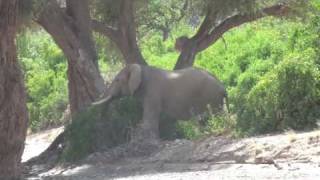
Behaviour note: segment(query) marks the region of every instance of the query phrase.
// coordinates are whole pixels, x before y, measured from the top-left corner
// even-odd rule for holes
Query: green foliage
[[[316,122],[320,115],[316,111],[319,107],[320,90],[319,81],[320,54],[319,15],[313,14],[306,23],[279,20],[272,18],[265,19],[251,24],[240,27],[225,34],[223,39],[220,40],[205,51],[197,55],[195,65],[209,71],[223,81],[228,90],[231,113],[235,115],[231,118],[215,116],[208,118],[210,122],[206,124],[207,131],[216,134],[224,132],[223,128],[231,129],[239,135],[249,135],[283,130],[288,128],[298,130],[309,129],[316,126]],[[162,37],[155,35],[142,43],[143,53],[150,64],[167,69],[172,69],[178,54],[174,51],[173,44],[173,40],[163,43],[159,43]],[[173,32],[177,34],[190,31],[190,27],[185,27],[181,26],[178,30]],[[187,126],[191,129],[192,126]]]
[[[175,122],[167,119],[161,121],[161,137],[168,139],[180,138],[195,139],[207,134],[219,135],[229,133],[236,136],[251,135],[280,131],[287,129],[302,130],[315,128],[320,116],[320,84],[319,72],[320,58],[319,16],[314,16],[311,21],[302,23],[289,21],[282,21],[271,18],[248,25],[243,26],[225,34],[224,38],[208,49],[197,56],[196,65],[206,69],[217,76],[225,83],[228,88],[231,111],[232,115],[228,114],[216,115],[209,114],[206,118],[205,123],[200,125],[197,120]],[[150,64],[165,69],[172,69],[178,56],[174,49],[174,37],[163,43],[161,35],[157,34],[143,39],[141,46],[144,55]],[[191,31],[190,27],[180,26],[173,31],[173,36],[178,37]]]
[[[184,120],[177,120],[169,117],[163,114],[162,114],[160,118],[159,126],[160,132],[160,138],[166,140],[174,140],[178,138],[181,139],[196,139],[202,136],[203,132],[197,120],[196,119]]]
[[[146,57],[147,62],[151,65],[154,66],[168,70],[173,69],[175,63],[178,56],[174,48],[174,42],[172,41],[168,41],[162,42],[162,37],[159,35],[154,35],[156,36],[149,37],[143,40],[143,44],[141,46],[143,56]]]
[[[232,115],[208,116],[204,127],[199,127],[197,121],[180,121],[173,123],[168,117],[161,121],[161,137],[168,139],[179,137],[194,138],[205,132],[219,134],[232,129],[244,134],[256,134],[282,130],[287,128],[302,129],[314,127],[318,115],[316,111],[319,105],[320,27],[319,2],[312,1],[317,10],[304,13],[311,17],[304,22],[285,21],[269,18],[242,26],[231,31],[205,51],[198,54],[196,58],[196,66],[206,69],[223,81],[228,90],[230,107]],[[55,46],[53,40],[42,31],[22,33],[18,38],[19,57],[25,72],[28,92],[28,106],[30,114],[30,125],[34,131],[53,124],[60,124],[59,120],[67,104],[66,62],[59,48]],[[175,38],[187,34],[192,34],[198,24],[190,21],[199,22],[209,7],[212,14],[219,14],[219,17],[223,17],[236,9],[241,12],[253,12],[258,7],[264,6],[273,1],[267,1],[263,3],[253,0],[237,1],[229,0],[225,1],[217,0],[213,1],[203,0],[191,1],[186,11],[186,17],[180,23],[176,23],[183,12],[184,1],[171,0],[167,3],[160,0],[147,1],[139,0],[136,4],[136,16],[140,17],[144,14],[146,19],[141,24],[142,18],[137,18],[137,26],[143,26],[153,21],[152,26],[165,26],[169,23],[171,33],[168,40],[163,42],[162,34],[156,33],[146,33],[138,40],[143,54],[150,65],[166,69],[172,69],[179,55],[174,48]],[[116,124],[112,128],[126,129],[117,137],[113,134],[100,134],[99,136],[111,138],[105,147],[109,147],[124,141],[124,136],[128,135],[128,129],[135,120],[127,120],[135,117],[124,117],[127,115],[134,116],[135,110],[123,100],[124,105],[112,105],[105,115],[109,121]],[[101,71],[109,81],[120,68],[122,57],[119,52],[109,40],[95,34],[96,44]],[[119,14],[120,2],[95,0],[90,2],[91,7],[98,7],[92,13],[93,17],[116,26]],[[87,114],[82,114],[78,125],[74,125],[74,129],[81,128],[82,123],[101,122],[92,114],[104,114],[96,110],[88,110]],[[97,128],[102,127],[109,129],[111,124],[107,123],[106,128],[101,124],[97,127],[87,124],[83,126],[84,130],[98,132]],[[298,11],[302,10],[305,2],[293,0],[291,6]],[[79,137],[73,137],[87,142],[88,138],[97,139],[98,135],[86,135]],[[90,151],[96,147],[90,143],[78,150],[85,152]],[[80,142],[75,141],[70,147],[77,146]],[[212,19],[211,27],[217,19]],[[149,9],[143,9],[147,3]]]
[[[94,131],[95,133],[94,125],[98,119],[101,115],[102,110],[98,108],[91,108],[87,110],[80,113],[74,118],[73,117],[73,121],[66,129],[66,147],[61,158],[64,160],[69,161],[74,161],[81,158],[85,157],[88,153],[93,152],[93,146],[92,144],[94,139],[93,134]]]
[[[63,154],[62,159],[66,161],[76,161],[85,157],[92,152],[96,152],[103,151],[116,146],[127,142],[130,140],[132,131],[136,128],[137,123],[142,119],[142,106],[140,102],[134,98],[130,97],[125,97],[114,101],[108,105],[102,105],[90,107],[86,110],[76,115],[73,119],[72,123],[67,126],[66,130],[67,134],[66,138],[67,140],[67,144]],[[196,121],[177,121],[164,115],[160,119],[160,138],[170,140],[178,138],[194,139],[203,135]]]
[[[178,121],[176,125],[176,131],[177,138],[194,139],[196,139],[202,136],[204,134],[201,131],[199,126],[197,122],[192,120],[188,120],[190,121]]]
[[[30,122],[30,128],[34,131],[56,125],[61,124],[60,119],[67,106],[67,92],[66,69],[66,61],[60,50],[49,36],[42,31],[32,32],[27,31],[19,35],[17,42],[19,53],[19,58],[21,61],[23,69],[25,73],[27,90],[28,95],[27,104],[29,112]]]
[[[75,161],[80,159],[93,152],[102,151],[115,146],[129,141],[131,132],[141,118],[141,103],[133,98],[122,98],[107,105],[103,105],[90,107],[86,110],[76,115],[73,119],[73,123],[67,126],[66,133],[67,131],[67,144],[62,157],[65,161]]]
[[[212,114],[208,114],[205,121],[204,128],[203,130],[204,134],[212,134],[216,135],[229,134],[236,135],[234,130],[236,126],[236,118],[231,116],[230,114],[226,112],[222,112],[222,113],[214,115]]]
[[[168,35],[173,28],[178,26],[179,24],[187,14],[187,9],[190,4],[188,1],[174,0],[150,0],[143,4],[138,6],[142,8],[138,8],[137,15],[138,13],[137,19],[139,35],[143,36],[148,33],[161,32]],[[143,2],[139,0],[137,4],[142,4]]]
[[[260,78],[258,82],[254,85],[242,100],[237,104],[236,109],[243,109],[238,111],[238,123],[240,130],[249,134],[263,133],[288,129],[302,130],[316,127],[317,118],[320,116],[318,110],[320,106],[315,103],[320,100],[319,91],[320,75],[319,71],[314,63],[314,58],[309,56],[310,52],[306,51],[300,55],[292,55],[280,63],[273,69]]]
[[[95,35],[94,37],[96,45],[99,66],[102,77],[108,82],[111,82],[113,78],[123,67],[123,58],[121,54],[117,48],[114,43],[107,38],[98,34],[93,34]]]
[[[78,114],[73,118],[73,122],[67,126],[66,130],[67,134],[66,138],[67,140],[67,144],[63,154],[62,159],[66,161],[76,161],[85,157],[92,152],[96,152],[103,151],[116,146],[127,142],[130,140],[132,131],[136,128],[137,123],[142,119],[142,107],[141,102],[132,97],[125,97],[114,101],[108,105],[102,105],[89,107],[88,109]],[[162,139],[171,140],[178,138],[195,139],[200,137],[204,134],[203,131],[196,120],[186,121],[177,121],[162,114],[160,122],[160,136]]]
[[[237,121],[238,129],[244,134],[253,134],[264,133],[286,129],[304,130],[316,127],[316,123],[319,116],[317,109],[319,109],[319,63],[317,63],[317,54],[319,47],[314,45],[319,39],[314,33],[314,28],[310,27],[305,28],[299,23],[285,25],[284,27],[290,25],[291,29],[283,46],[281,52],[271,54],[278,54],[276,58],[272,58],[268,61],[255,61],[249,64],[249,68],[239,76],[237,86],[230,88],[230,94],[233,108],[232,109],[237,115]],[[276,46],[274,42],[271,46]]]

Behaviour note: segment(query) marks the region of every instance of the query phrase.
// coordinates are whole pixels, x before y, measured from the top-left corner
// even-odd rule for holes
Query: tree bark
[[[93,102],[102,92],[104,88],[104,83],[99,71],[94,43],[92,39],[91,26],[88,3],[87,0],[67,0],[66,3],[67,6],[66,11],[60,8],[56,0],[49,0],[47,5],[42,11],[37,21],[53,38],[58,45],[63,51],[68,61],[68,80],[70,109],[72,115],[85,108]]]
[[[119,21],[117,27],[111,27],[104,24],[96,20],[92,20],[92,24],[93,30],[102,34],[112,40],[117,46],[121,52],[124,58],[126,64],[134,64],[132,63],[142,64],[146,65],[147,64],[142,55],[137,42],[136,29],[136,23],[135,23],[133,6],[134,2],[133,0],[121,0],[120,7],[120,14],[118,19]]]
[[[0,179],[6,180],[13,179],[19,179],[21,169],[20,165],[21,157],[23,152],[28,120],[26,104],[26,95],[22,72],[19,67],[16,52],[15,39],[17,27],[18,5],[18,0],[0,0],[0,143],[1,141],[0,150]]]
[[[290,10],[286,4],[278,4],[263,9],[259,12],[255,14],[237,14],[227,18],[220,23],[212,29],[212,25],[215,22],[211,22],[212,18],[208,17],[212,14],[208,12],[197,33],[191,38],[188,41],[182,48],[180,53],[181,53],[177,62],[174,69],[180,69],[188,67],[193,66],[195,59],[196,54],[206,49],[216,42],[220,38],[224,35],[223,34],[231,29],[239,26],[246,23],[254,21],[269,16],[284,16],[288,14]],[[191,46],[188,44],[194,44]]]
[[[146,64],[146,63],[141,53],[137,43],[136,30],[136,26],[134,16],[133,5],[134,1],[130,0],[122,0],[120,9],[121,11],[119,19],[119,32],[121,37],[122,37],[120,42],[121,50],[127,63],[130,64],[135,63],[142,64]]]
[[[181,69],[185,68],[190,67],[193,65],[195,58],[195,57],[197,53],[197,44],[193,42],[190,40],[188,40],[188,41],[183,47],[181,50],[180,54],[177,61],[174,69]]]

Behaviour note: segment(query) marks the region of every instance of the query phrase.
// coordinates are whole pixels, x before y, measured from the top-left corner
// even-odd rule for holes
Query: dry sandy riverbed
[[[97,153],[90,156],[85,160],[80,163],[68,166],[55,167],[28,179],[95,180],[116,179],[127,180],[131,179],[136,180],[189,179],[195,180],[202,179],[279,179],[309,179],[320,180],[320,131],[314,131],[305,133],[296,133],[290,132],[283,134],[268,136],[255,137],[236,140],[224,137],[208,137],[199,141],[178,140],[171,142],[163,142],[163,147],[156,152],[147,157],[133,158],[127,158],[116,162],[108,160],[108,153]],[[64,129],[59,128],[32,135],[27,138],[26,149],[22,160],[26,160],[39,153],[48,146],[51,141]]]

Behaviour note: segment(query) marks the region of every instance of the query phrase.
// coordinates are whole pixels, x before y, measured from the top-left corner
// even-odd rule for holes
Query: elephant
[[[109,102],[115,98],[123,96],[134,96],[138,98],[142,101],[143,111],[142,123],[140,125],[140,134],[136,137],[144,139],[148,138],[153,139],[159,139],[159,118],[161,113],[164,113],[170,117],[177,119],[187,119],[194,115],[200,114],[206,110],[209,104],[215,112],[223,110],[225,97],[227,99],[227,94],[223,84],[214,76],[207,72],[207,71],[192,67],[179,70],[168,71],[149,66],[134,64],[129,64],[119,72],[104,93],[101,100],[93,103],[95,105]]]

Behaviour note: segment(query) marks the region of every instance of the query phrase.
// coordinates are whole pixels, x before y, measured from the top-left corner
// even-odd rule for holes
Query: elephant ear
[[[136,64],[133,64],[129,65],[129,77],[128,84],[129,90],[131,95],[133,95],[136,90],[137,90],[141,83],[142,77],[142,70],[140,65]]]

